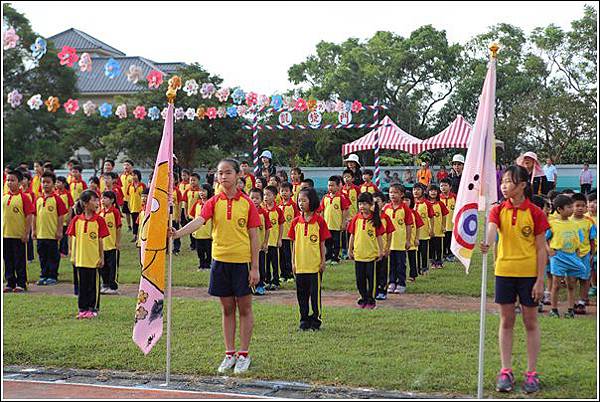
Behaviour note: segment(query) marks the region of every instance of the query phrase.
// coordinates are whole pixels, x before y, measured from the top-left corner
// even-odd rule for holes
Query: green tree
[[[32,95],[41,94],[44,100],[50,95],[58,97],[61,103],[72,97],[75,90],[76,77],[73,70],[59,64],[56,51],[50,43],[46,54],[35,67],[32,62],[30,47],[38,36],[32,29],[26,17],[12,8],[10,4],[3,3],[4,24],[14,27],[20,38],[16,48],[5,50],[3,54],[3,70],[4,74],[3,89],[5,95],[16,88],[23,96],[22,104],[14,110],[5,99],[3,111],[3,157],[9,163],[17,163],[23,160],[48,159],[57,165],[63,163],[70,155],[70,151],[60,146],[61,133],[56,118],[66,115],[62,108],[56,113],[48,113],[43,105],[40,110],[32,110],[25,104]]]

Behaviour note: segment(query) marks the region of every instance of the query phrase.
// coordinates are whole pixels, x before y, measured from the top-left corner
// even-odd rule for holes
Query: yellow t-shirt
[[[17,193],[4,193],[2,201],[2,232],[4,238],[13,238],[20,239],[26,234],[26,217],[35,213],[35,208],[29,197],[20,191]]]
[[[444,237],[445,233],[445,227],[443,224],[443,217],[448,215],[448,211],[445,205],[440,201],[431,204],[434,212],[433,221],[433,227],[434,237]]]
[[[440,195],[440,199],[445,205],[449,212],[446,218],[446,224],[445,231],[453,231],[454,223],[453,221],[454,211],[456,204],[456,197],[454,193],[450,193],[446,197],[442,192]]]
[[[39,239],[55,239],[58,227],[58,220],[59,216],[64,216],[69,212],[59,196],[55,194],[53,194],[47,197],[43,193],[36,199],[36,237]]]
[[[83,214],[75,217],[71,222],[67,231],[67,235],[75,237],[75,246],[73,252],[75,259],[75,266],[79,268],[98,268],[98,264],[101,258],[99,251],[99,241],[110,235],[105,220],[97,214],[87,220]]]
[[[120,175],[121,187],[121,188],[123,195],[124,202],[129,202],[128,188],[133,182],[133,174],[130,174],[124,173]]]
[[[415,209],[420,216],[423,222],[423,226],[418,229],[418,240],[430,240],[430,219],[434,217],[435,213],[433,209],[432,204],[425,200],[422,201],[415,201]]]
[[[342,189],[342,193],[347,197],[350,202],[349,211],[349,216],[351,217],[355,216],[358,212],[358,196],[361,192],[359,187],[353,184],[349,185],[345,185]]]
[[[139,213],[142,209],[142,193],[146,187],[143,183],[139,182],[137,185],[133,183],[128,187],[128,196],[129,200],[128,203],[128,207],[131,213]]]
[[[584,216],[584,218],[580,219],[573,217],[570,218],[573,222],[577,224],[578,228],[581,229],[583,236],[583,240],[580,246],[579,250],[581,256],[584,256],[591,252],[591,240],[595,241],[597,236],[597,229],[592,219]]]
[[[193,218],[192,209],[192,208],[200,198],[200,188],[195,189],[191,187],[184,193],[183,198],[184,202],[185,200],[185,208],[187,215],[188,218]]]
[[[284,217],[283,232],[282,239],[290,240],[288,233],[291,226],[291,223],[295,217],[299,216],[300,212],[295,202],[291,198],[287,203],[283,203],[279,205]]]
[[[550,232],[547,236],[550,240],[549,246],[553,249],[562,251],[566,253],[574,253],[581,248],[583,240],[583,233],[578,224],[571,220],[555,220],[550,223]]]
[[[351,221],[348,227],[348,232],[354,235],[354,260],[361,262],[370,262],[376,260],[379,254],[379,246],[377,238],[385,234],[385,229],[383,223],[379,228],[375,228],[372,220],[372,216],[365,218],[359,212]]]
[[[391,220],[394,226],[394,230],[391,235],[392,236],[390,248],[391,250],[400,251],[406,250],[407,225],[408,226],[413,224],[413,215],[409,208],[403,203],[398,208],[394,208],[392,203],[388,203],[383,209],[383,213],[387,215]],[[411,230],[411,236],[414,236],[412,232]]]
[[[271,229],[269,234],[269,238],[268,247],[277,247],[278,240],[279,236],[279,227],[285,223],[285,218],[280,208],[275,204],[272,209],[265,207],[265,211],[267,212],[271,225]]]
[[[192,237],[196,239],[203,239],[203,240],[212,238],[212,220],[208,219],[199,229],[192,233]],[[201,200],[197,200],[195,204],[194,204],[190,213],[190,216],[194,218],[200,217],[201,215],[202,208],[204,204]]]
[[[122,225],[121,214],[117,208],[113,207],[111,209],[107,210],[103,208],[99,214],[105,221],[109,231],[109,235],[103,239],[103,247],[104,251],[108,251],[116,249],[117,231]]]
[[[323,197],[319,211],[323,211],[323,216],[327,225],[329,230],[340,231],[342,230],[343,211],[349,209],[350,205],[349,201],[340,191],[333,196],[328,194]]]
[[[84,181],[72,179],[72,180],[69,186],[72,198],[73,199],[76,204],[82,192],[87,189],[87,185]]]
[[[310,273],[316,273],[320,271],[321,257],[321,253],[320,248],[322,243],[331,237],[325,221],[322,217],[315,213],[312,216],[307,222],[302,214],[293,220],[288,233],[289,238],[294,242],[294,263],[297,274]]]

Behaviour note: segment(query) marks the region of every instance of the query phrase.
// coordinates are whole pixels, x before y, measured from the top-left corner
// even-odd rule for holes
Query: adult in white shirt
[[[585,163],[580,175],[580,181],[581,193],[585,194],[589,194],[591,191],[592,186],[593,182],[593,178],[592,173],[589,169],[589,164]]]
[[[546,188],[542,190],[544,194],[548,194],[549,191],[556,189],[557,179],[557,169],[553,162],[552,158],[547,158],[546,163],[543,168],[544,173],[546,176]]]

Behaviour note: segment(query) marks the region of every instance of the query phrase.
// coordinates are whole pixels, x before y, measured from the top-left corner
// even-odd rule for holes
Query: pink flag
[[[133,340],[145,354],[148,354],[161,337],[163,329],[163,308],[165,285],[165,264],[168,244],[167,237],[167,230],[169,226],[169,211],[172,204],[173,180],[172,182],[173,164],[173,105],[169,103],[161,142],[154,169],[148,197],[143,216],[140,215],[141,257],[141,277],[138,295],[133,332]]]
[[[452,252],[462,263],[468,272],[472,254],[477,241],[478,227],[478,211],[485,211],[487,207],[498,200],[496,182],[494,122],[496,77],[496,61],[494,58],[489,64],[487,74],[480,99],[477,115],[466,156],[464,168],[458,193],[453,217],[454,225],[451,247]]]

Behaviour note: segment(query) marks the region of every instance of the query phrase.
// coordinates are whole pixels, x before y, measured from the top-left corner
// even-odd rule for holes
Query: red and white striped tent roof
[[[407,133],[400,128],[386,115],[382,121],[382,126],[373,130],[364,136],[352,142],[342,146],[342,154],[347,155],[354,152],[373,149],[375,148],[375,134],[379,132],[379,143],[381,149],[388,149],[401,150],[406,152],[413,153],[413,147],[421,143],[421,140]]]
[[[457,115],[456,119],[444,130],[438,134],[425,140],[421,141],[417,144],[413,150],[413,154],[418,154],[427,150],[446,148],[467,148],[470,141],[472,130],[472,126],[464,119],[462,115]]]

